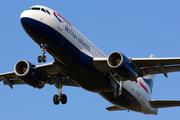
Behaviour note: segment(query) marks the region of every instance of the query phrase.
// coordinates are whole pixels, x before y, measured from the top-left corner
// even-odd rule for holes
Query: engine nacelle
[[[107,62],[108,64],[112,69],[113,70],[119,75],[127,79],[131,80],[135,80],[138,76],[138,75],[135,68],[131,62],[126,56],[121,53],[117,52],[115,52],[111,53],[108,57],[108,61]]]
[[[38,88],[40,89],[44,87],[45,83],[43,82],[43,78],[41,76],[39,72],[35,67],[36,66],[31,63],[27,61],[21,60],[23,61],[18,61],[15,65],[14,70],[16,75],[25,83],[29,85],[35,87],[33,88]]]

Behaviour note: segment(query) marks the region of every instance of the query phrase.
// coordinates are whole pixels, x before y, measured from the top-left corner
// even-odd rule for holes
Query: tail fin
[[[137,80],[138,83],[151,97],[152,91],[154,80],[154,75],[146,75],[148,76],[139,77]]]
[[[151,97],[152,91],[154,80],[154,76],[156,75],[145,75],[147,76],[139,77],[137,80],[138,83]],[[150,58],[155,58],[155,56],[153,55],[151,55]]]

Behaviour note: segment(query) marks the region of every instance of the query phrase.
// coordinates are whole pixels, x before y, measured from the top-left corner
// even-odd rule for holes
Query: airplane
[[[113,52],[108,56],[104,53],[74,27],[64,18],[57,12],[50,8],[39,5],[35,5],[26,10],[21,13],[20,19],[22,26],[31,39],[39,45],[42,51],[42,55],[38,56],[38,63],[45,62],[47,59],[44,53],[48,52],[54,58],[53,62],[40,65],[35,65],[30,62],[25,60],[21,60],[16,63],[14,67],[14,71],[0,74],[0,79],[5,85],[9,85],[13,89],[13,85],[26,84],[39,89],[43,88],[46,84],[55,85],[59,93],[53,96],[53,101],[56,106],[61,102],[63,104],[67,104],[67,98],[66,94],[62,94],[62,86],[68,86],[81,87],[86,90],[92,92],[97,93],[114,105],[106,108],[108,111],[129,110],[146,114],[158,115],[158,108],[171,107],[180,106],[180,101],[168,100],[152,100],[151,97],[154,79],[155,74],[164,74],[165,77],[168,77],[167,73],[180,71],[180,57],[166,58],[157,58],[153,55],[148,58],[137,58],[127,57],[123,54],[119,52]]]

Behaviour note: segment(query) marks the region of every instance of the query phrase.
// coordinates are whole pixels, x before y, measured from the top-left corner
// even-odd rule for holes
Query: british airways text
[[[71,29],[67,26],[65,24],[65,31],[75,39],[89,51],[90,51],[90,46],[84,41],[86,40],[84,40],[79,36]]]

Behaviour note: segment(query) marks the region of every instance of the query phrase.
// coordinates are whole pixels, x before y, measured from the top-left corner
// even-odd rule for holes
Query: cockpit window
[[[46,12],[44,8],[41,8],[41,12],[42,11],[46,13]]]
[[[28,9],[29,10],[40,10],[50,15],[52,14],[46,9],[38,7],[33,7]]]
[[[40,10],[40,8],[38,7],[34,7],[30,10]]]
[[[49,11],[47,9],[46,12],[50,15],[51,15]]]

